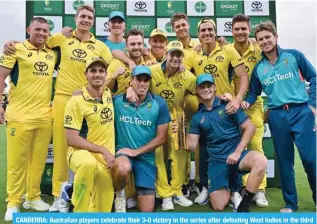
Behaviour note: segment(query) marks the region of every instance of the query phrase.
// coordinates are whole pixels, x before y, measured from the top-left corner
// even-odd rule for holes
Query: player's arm
[[[113,50],[112,53],[113,57],[114,57],[119,60],[126,64],[128,64],[130,69],[132,70],[136,65],[134,61],[130,58],[128,56],[124,51],[117,49],[115,50]]]
[[[188,76],[186,76],[186,80],[185,80],[187,83],[187,93],[192,94],[190,95],[195,95],[196,93],[196,76],[190,72],[188,70]]]
[[[103,48],[101,53],[101,57],[102,57],[104,61],[106,61],[109,66],[113,58],[110,50],[107,45],[104,44],[103,46],[102,44]]]
[[[64,128],[66,129],[66,134],[67,144],[72,147],[80,149],[87,150],[94,153],[100,153],[107,162],[108,167],[113,167],[114,165],[115,160],[113,155],[111,154],[109,150],[104,147],[95,144],[80,136],[80,131],[82,124],[83,119],[84,117],[80,110],[79,106],[74,97],[67,102],[67,104],[65,110]]]
[[[258,96],[260,96],[262,92],[262,85],[258,78],[257,69],[258,65],[256,65],[252,72],[251,77],[250,83],[249,90],[245,99],[242,103],[242,107],[243,109],[247,109],[251,106],[250,105],[254,104]]]
[[[117,78],[125,72],[125,68],[118,66],[119,65],[115,62],[117,61],[112,61],[108,67],[107,72],[106,80],[105,82],[105,86],[106,86],[112,91],[113,91]]]
[[[65,40],[67,40],[67,36],[66,38],[62,33],[59,32],[54,34],[49,37],[48,38],[46,42],[46,44],[49,48],[53,48],[56,47],[61,46],[62,42]]]
[[[240,109],[239,109],[237,113],[233,115],[233,119],[240,125],[240,127],[242,134],[240,142],[233,153],[229,155],[227,159],[227,163],[232,165],[237,163],[239,160],[243,151],[245,150],[255,133],[256,130],[255,127],[245,113]]]
[[[306,81],[309,82],[310,89],[309,90],[309,100],[308,102],[309,106],[316,109],[316,71],[314,68],[302,52],[296,50],[295,52],[296,58],[298,65],[300,71]]]
[[[201,132],[200,127],[200,123],[198,120],[197,114],[196,116],[195,114],[190,122],[189,128],[190,127],[189,131],[186,137],[187,145],[188,145],[188,149],[192,152],[194,152],[199,142],[199,140]]]

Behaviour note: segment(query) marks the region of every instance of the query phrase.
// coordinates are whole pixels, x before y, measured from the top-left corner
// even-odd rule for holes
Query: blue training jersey
[[[256,101],[256,97],[260,95],[264,91],[268,98],[268,107],[273,108],[282,106],[286,104],[295,103],[303,103],[308,102],[310,106],[316,108],[316,71],[304,55],[304,54],[294,49],[283,49],[277,46],[278,57],[274,65],[271,63],[262,51],[262,58],[255,67],[252,74],[250,84],[249,91],[245,99],[248,103],[252,104]],[[305,86],[305,80],[310,83],[310,91],[308,96]]]
[[[124,51],[126,46],[125,42],[117,43],[111,41],[107,38],[105,38],[104,42],[108,47],[110,50],[111,51],[116,50],[120,50]]]

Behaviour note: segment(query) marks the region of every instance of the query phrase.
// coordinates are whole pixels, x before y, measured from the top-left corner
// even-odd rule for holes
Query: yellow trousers
[[[263,154],[264,154],[262,142],[264,133],[264,118],[263,105],[259,103],[254,104],[256,105],[251,106],[249,110],[245,111],[249,117],[251,121],[255,126],[256,130],[255,134],[251,140],[247,149],[257,151]],[[265,190],[265,189],[267,185],[267,178],[265,173],[262,183],[259,187],[259,190]],[[243,182],[243,186],[246,186],[247,178],[248,178],[248,174],[243,176],[242,180]]]
[[[40,199],[40,185],[43,171],[45,167],[47,154],[52,135],[52,126],[51,122],[46,123],[42,122],[34,123],[30,123],[8,122],[6,127],[7,143],[7,194],[8,196],[6,200],[8,203],[7,207],[19,206],[21,202],[21,198],[26,188],[26,199],[31,201]]]
[[[54,97],[52,110],[53,114],[53,142],[54,160],[53,173],[52,182],[53,186],[52,188],[52,192],[55,197],[59,197],[60,187],[63,182],[68,181],[68,171],[67,158],[66,160],[67,154],[67,147],[68,147],[66,139],[66,133],[64,127],[64,113],[66,104],[70,97],[70,96],[56,94]]]
[[[96,160],[96,159],[89,151],[85,150],[75,150],[68,153],[69,162],[69,166],[75,174],[74,183],[74,188],[72,198],[72,202],[74,206],[74,212],[111,212],[114,196],[114,190],[112,177],[111,170],[109,169],[103,164]]]

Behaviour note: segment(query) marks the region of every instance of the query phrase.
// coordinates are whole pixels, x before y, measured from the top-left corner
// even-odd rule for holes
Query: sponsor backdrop
[[[83,4],[88,4],[93,6],[96,10],[96,19],[93,29],[93,33],[100,39],[109,35],[108,24],[108,17],[112,10],[117,10],[122,11],[126,16],[127,26],[127,30],[134,28],[138,28],[144,31],[145,37],[149,37],[151,30],[157,27],[165,30],[170,40],[175,38],[175,34],[172,29],[169,19],[176,12],[183,12],[187,14],[189,18],[191,27],[190,34],[193,38],[197,38],[197,23],[201,18],[206,16],[214,19],[217,24],[218,36],[224,36],[230,41],[232,40],[231,27],[231,22],[232,16],[238,13],[244,13],[250,16],[252,29],[260,22],[270,20],[276,23],[276,18],[275,1],[264,0],[254,1],[247,0],[243,1],[211,0],[197,0],[177,1],[133,0],[124,1],[100,0],[96,1],[86,0],[68,0],[66,1],[38,0],[36,1],[27,1],[26,14],[26,25],[28,25],[30,20],[35,16],[43,16],[49,21],[50,25],[51,33],[59,32],[63,26],[69,26],[75,28],[74,16],[76,12],[77,7]]]

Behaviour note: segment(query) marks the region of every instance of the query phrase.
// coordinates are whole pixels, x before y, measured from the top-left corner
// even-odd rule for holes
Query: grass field
[[[302,167],[299,157],[297,152],[296,154],[295,169],[297,192],[298,190],[299,212],[312,212],[316,211],[314,204],[311,198],[311,194],[305,172]],[[5,128],[3,125],[0,125],[0,175],[3,177],[0,177],[0,223],[9,223],[3,221],[6,208],[6,204],[5,200],[6,196],[6,151]],[[276,212],[284,206],[281,190],[276,188],[267,188],[267,198],[269,202],[269,208],[258,208],[254,206],[252,208],[252,212]],[[198,205],[194,205],[188,208],[186,208],[175,205],[175,212],[207,212],[211,211],[210,207],[207,205],[202,206]],[[51,203],[53,199],[52,197],[48,196],[43,198],[44,200]],[[230,212],[233,210],[229,207],[225,209],[225,212]],[[157,212],[161,212],[160,207],[161,206],[157,206]],[[22,207],[21,212],[26,212]],[[131,210],[132,212],[136,212],[138,210]],[[191,196],[194,198],[196,195]]]

